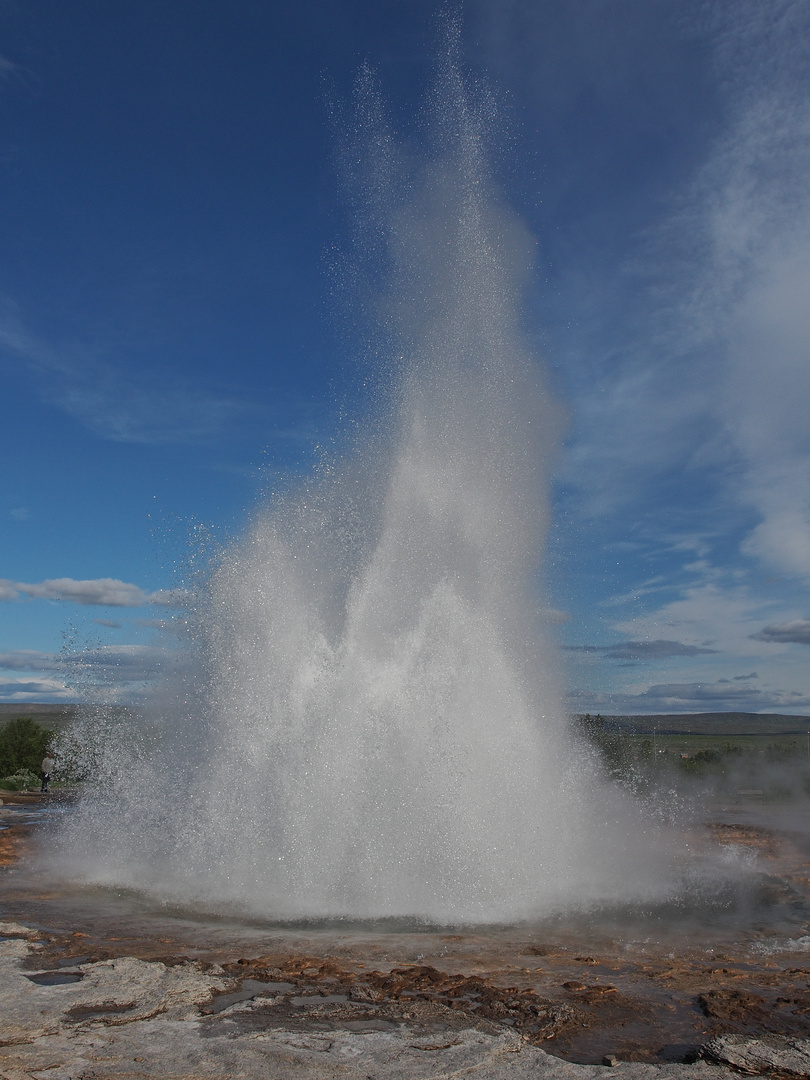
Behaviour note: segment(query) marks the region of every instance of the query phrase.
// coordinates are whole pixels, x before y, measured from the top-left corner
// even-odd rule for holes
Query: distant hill
[[[760,714],[740,712],[711,712],[692,714],[659,714],[630,716],[620,715],[602,715],[606,729],[638,734],[663,734],[748,735],[771,735],[804,734],[810,731],[810,717],[780,714]]]
[[[19,717],[27,717],[47,728],[54,730],[64,726],[76,713],[79,706],[64,704],[26,703],[0,703],[0,724]]]
[[[763,735],[776,736],[792,734],[806,734],[810,729],[810,717],[781,714],[760,714],[740,712],[709,712],[696,714],[602,715],[606,729],[634,734],[694,734],[731,736],[744,735]],[[81,706],[73,704],[14,703],[0,703],[0,724],[15,717],[27,716],[46,727],[59,728],[69,721]]]

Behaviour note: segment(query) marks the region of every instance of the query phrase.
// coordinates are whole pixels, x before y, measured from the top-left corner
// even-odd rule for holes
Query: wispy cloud
[[[30,332],[24,325],[15,303],[7,297],[0,304],[0,351],[20,359],[36,381],[41,397],[103,438],[121,442],[150,444],[183,443],[195,444],[222,432],[241,420],[261,414],[259,405],[220,387],[208,389],[173,372],[169,365],[162,365],[158,379],[153,369],[144,370],[142,365],[118,363],[78,346],[55,347]]]
[[[784,597],[750,571],[757,563],[810,583],[810,428],[805,420],[810,393],[810,188],[810,71],[806,63],[810,8],[789,0],[763,5],[753,0],[724,5],[683,5],[684,26],[693,14],[695,36],[708,46],[722,112],[702,159],[670,197],[669,210],[626,255],[627,276],[617,275],[618,286],[595,283],[592,323],[583,318],[575,432],[564,478],[577,494],[573,504],[621,533],[629,519],[660,535],[678,517],[723,539],[718,561],[726,571],[711,573],[705,544],[690,575],[684,565],[612,597],[602,610],[627,605],[628,615],[610,628],[635,640],[671,639],[716,650],[715,658],[696,655],[698,670],[716,679],[722,665],[764,659],[777,643],[805,644],[799,597]],[[796,686],[808,689],[808,676],[794,664]],[[613,309],[621,313],[618,332],[610,322]]]
[[[810,8],[790,0],[741,0],[733,4],[683,4],[681,29],[707,44],[712,67],[707,77],[719,99],[722,121],[702,149],[702,157],[668,194],[668,209],[639,236],[631,237],[624,252],[624,271],[609,281],[584,281],[581,319],[576,334],[577,361],[571,377],[575,424],[563,473],[575,513],[612,522],[634,518],[661,519],[691,491],[690,513],[721,532],[744,520],[747,534],[734,538],[741,554],[810,583],[810,428],[805,419],[810,396],[810,187],[810,73],[806,61]]]
[[[38,583],[26,583],[0,579],[0,601],[16,601],[26,598],[68,601],[81,605],[123,607],[142,607],[148,605],[155,605],[167,607],[180,606],[185,598],[178,590],[159,590],[148,592],[135,585],[126,583],[120,580],[107,578],[86,580],[76,580],[71,578],[47,579]]]
[[[679,657],[687,657],[705,654],[714,654],[718,650],[666,639],[659,639],[650,641],[627,641],[607,646],[584,645],[566,646],[567,651],[577,651],[595,653],[607,659],[624,660],[640,660],[653,659],[658,660]]]
[[[53,344],[29,330],[22,320],[17,304],[8,297],[0,297],[0,356],[14,357],[33,380],[42,399],[100,437],[117,442],[150,445],[200,445],[258,425],[264,439],[298,448],[312,446],[323,433],[325,404],[282,387],[263,397],[249,391],[240,392],[229,379],[206,383],[200,377],[187,378],[162,356],[163,343],[156,343],[153,355],[133,361],[128,342]],[[219,465],[225,472],[233,466]]]
[[[778,570],[810,580],[810,434],[806,420],[806,404],[810,397],[810,307],[810,193],[806,180],[810,166],[810,80],[804,51],[810,34],[810,9],[787,0],[766,5],[744,0],[716,14],[718,69],[729,107],[730,123],[684,198],[684,207],[670,225],[681,233],[682,277],[672,284],[684,298],[675,308],[684,326],[677,338],[698,362],[710,362],[719,374],[710,402],[739,464],[724,475],[725,491],[754,510],[759,520],[744,541],[743,550]]]
[[[0,81],[4,81],[13,78],[21,80],[25,83],[29,82],[32,73],[21,65],[13,61],[4,55],[0,55]]]

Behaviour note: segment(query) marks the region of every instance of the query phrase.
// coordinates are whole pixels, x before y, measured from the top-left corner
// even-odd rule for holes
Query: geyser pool
[[[221,553],[192,604],[183,660],[143,731],[118,735],[96,720],[96,784],[64,823],[58,845],[65,872],[88,882],[137,889],[167,900],[282,919],[403,916],[446,923],[516,920],[563,908],[658,897],[672,886],[661,835],[621,793],[609,787],[565,718],[556,653],[545,637],[538,573],[548,521],[550,471],[560,436],[559,411],[545,389],[520,319],[521,294],[532,254],[524,228],[497,196],[486,156],[487,105],[467,88],[452,57],[444,61],[431,100],[431,151],[417,168],[399,150],[379,119],[373,82],[365,75],[358,97],[368,153],[363,177],[370,199],[364,223],[388,276],[376,309],[390,350],[391,387],[372,435],[319,469],[311,481],[262,505],[244,536]]]

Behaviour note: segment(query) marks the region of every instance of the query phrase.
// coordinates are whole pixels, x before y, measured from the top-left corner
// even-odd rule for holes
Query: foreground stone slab
[[[36,958],[42,946],[27,927],[5,925],[0,931],[10,936],[0,941],[0,1077],[4,1080],[87,1080],[91,1078],[155,1078],[159,1080],[435,1080],[587,1080],[608,1075],[631,1080],[726,1080],[733,1074],[725,1066],[702,1060],[692,1065],[655,1065],[619,1062],[613,1068],[571,1064],[523,1042],[517,1032],[488,1021],[476,1023],[468,1016],[432,1002],[416,1001],[364,1022],[340,1019],[349,1015],[343,1002],[320,997],[299,1001],[300,1013],[286,1025],[278,1025],[274,1008],[285,993],[269,990],[216,1011],[209,1008],[215,995],[234,993],[240,985],[217,968],[186,961],[172,965],[123,957],[37,973]]]
[[[810,1076],[810,1039],[798,1039],[777,1035],[764,1035],[756,1038],[735,1034],[728,1034],[713,1039],[702,1048],[701,1054],[704,1059],[718,1064],[729,1065],[747,1074],[777,1073],[800,1077]]]

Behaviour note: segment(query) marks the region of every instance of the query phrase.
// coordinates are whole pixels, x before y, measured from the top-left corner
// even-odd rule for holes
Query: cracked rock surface
[[[735,1034],[727,1034],[713,1039],[702,1048],[701,1055],[706,1060],[721,1064],[729,1065],[746,1074],[778,1074],[782,1076],[799,1077],[810,1076],[810,1040],[793,1038],[777,1035],[764,1035],[756,1038]]]
[[[370,1008],[364,1020],[361,1002],[350,1002],[340,995],[301,996],[299,988],[270,983],[248,987],[216,966],[185,960],[174,964],[119,957],[38,972],[35,960],[43,947],[35,932],[18,924],[2,924],[0,946],[0,1077],[4,1080],[87,1080],[91,1078],[126,1078],[271,1080],[432,1080],[468,1077],[472,1080],[585,1080],[610,1074],[628,1079],[724,1080],[734,1074],[724,1065],[702,1060],[690,1065],[619,1062],[612,1067],[572,1064],[527,1043],[516,1031],[424,999]]]

